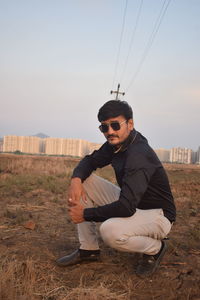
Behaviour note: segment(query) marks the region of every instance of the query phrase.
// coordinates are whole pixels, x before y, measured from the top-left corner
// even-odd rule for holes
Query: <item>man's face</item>
[[[120,115],[120,116],[113,118],[107,119],[109,120],[103,121],[102,120],[101,125],[105,125],[104,124],[108,125],[108,131],[103,133],[108,142],[112,145],[115,146],[119,145],[124,142],[129,135],[131,130],[133,130],[134,126],[133,124],[133,120],[131,119],[127,121],[124,117]],[[110,124],[114,123],[112,122],[118,122],[119,124],[119,130],[114,130],[116,127],[116,123],[113,130]]]

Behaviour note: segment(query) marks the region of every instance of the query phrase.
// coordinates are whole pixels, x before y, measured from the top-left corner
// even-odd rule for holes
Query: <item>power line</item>
[[[123,36],[125,24],[126,14],[128,2],[128,0],[126,0],[125,5],[123,17],[122,26],[120,37],[118,50],[117,55],[115,67],[114,72],[113,79],[112,88],[112,90],[115,82],[117,71],[118,71],[119,59],[121,48],[121,47]]]
[[[136,70],[136,71],[133,76],[126,90],[127,92],[131,86],[134,82],[140,71],[145,60],[150,49],[151,48],[159,29],[165,14],[166,14],[167,9],[171,1],[172,0],[165,0],[163,3],[162,7],[159,14],[154,26],[153,30],[150,36],[145,48],[141,59]]]
[[[139,20],[141,13],[143,2],[143,0],[141,0],[137,15],[135,24],[132,32],[131,39],[129,47],[127,54],[127,56],[125,60],[124,66],[123,68],[121,77],[120,82],[122,82],[127,67],[128,61],[131,51],[132,47],[134,43],[135,38],[136,30],[138,26]]]

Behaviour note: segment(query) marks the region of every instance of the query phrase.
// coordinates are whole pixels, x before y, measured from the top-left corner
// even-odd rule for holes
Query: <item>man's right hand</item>
[[[85,203],[87,202],[86,197],[86,196],[81,179],[77,177],[73,178],[72,178],[69,189],[68,198],[68,205],[70,206],[74,206],[78,203],[79,203],[81,198]]]

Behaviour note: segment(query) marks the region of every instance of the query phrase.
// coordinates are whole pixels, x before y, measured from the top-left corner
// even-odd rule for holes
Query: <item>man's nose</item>
[[[114,132],[114,131],[110,125],[108,126],[108,130],[107,134],[113,134]]]

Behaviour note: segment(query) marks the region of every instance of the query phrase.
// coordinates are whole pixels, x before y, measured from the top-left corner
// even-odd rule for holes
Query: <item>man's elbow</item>
[[[124,207],[122,212],[122,217],[131,217],[136,211],[137,210],[133,207]]]

